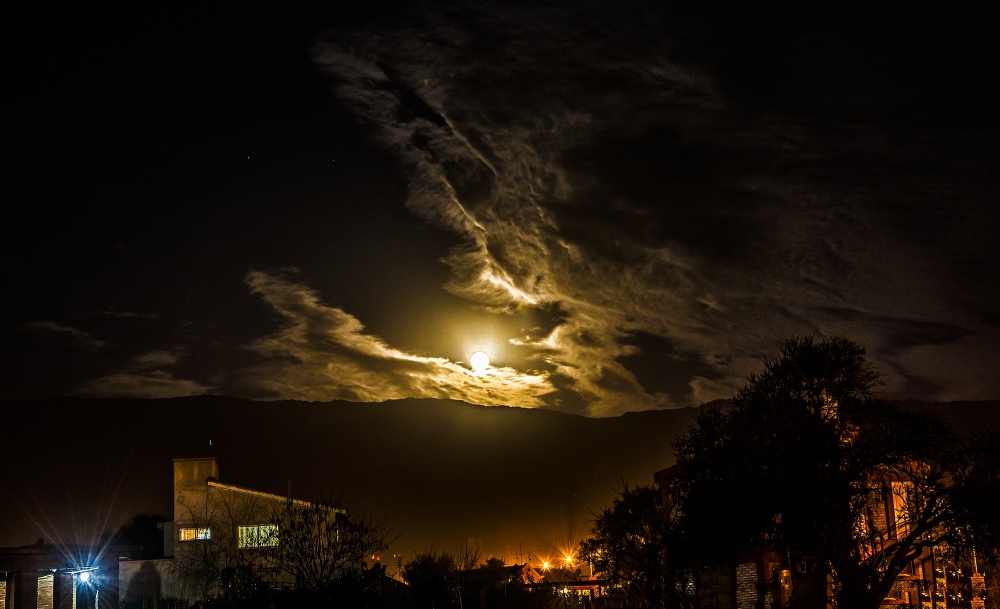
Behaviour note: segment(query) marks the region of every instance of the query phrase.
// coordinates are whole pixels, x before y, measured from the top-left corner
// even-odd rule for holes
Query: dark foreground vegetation
[[[961,439],[939,420],[892,405],[877,393],[878,377],[860,345],[843,337],[828,340],[794,339],[738,392],[730,409],[706,408],[690,431],[674,440],[677,464],[657,474],[659,488],[627,488],[593,521],[593,538],[582,544],[582,553],[612,585],[605,601],[617,607],[703,607],[720,573],[731,573],[739,564],[764,565],[775,577],[758,581],[756,607],[764,597],[775,607],[832,606],[855,609],[876,609],[888,598],[903,606],[972,606],[985,595],[982,577],[968,574],[1000,559],[1000,435],[992,431]]]

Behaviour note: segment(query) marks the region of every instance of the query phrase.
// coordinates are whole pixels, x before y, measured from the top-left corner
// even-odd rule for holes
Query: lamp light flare
[[[482,351],[478,351],[472,354],[469,361],[474,372],[483,372],[489,367],[490,361],[488,355]]]

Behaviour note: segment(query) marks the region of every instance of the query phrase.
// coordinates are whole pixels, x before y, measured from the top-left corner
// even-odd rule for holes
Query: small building
[[[596,598],[600,596],[602,587],[607,585],[606,581],[596,579],[589,565],[584,565],[575,569],[567,567],[543,570],[543,578],[538,586],[552,589],[558,593],[588,605]]]
[[[177,606],[187,606],[192,602],[222,593],[224,586],[239,585],[241,578],[250,573],[275,585],[284,584],[268,551],[279,544],[278,516],[290,505],[308,507],[309,503],[284,496],[220,482],[218,461],[214,458],[174,459],[173,522],[163,523],[165,556],[161,559],[123,561],[120,566],[121,598],[131,604],[145,606],[155,602],[162,606],[176,601]],[[330,508],[332,517],[345,512]]]
[[[0,549],[0,609],[116,609],[119,605],[119,581],[118,564],[120,555],[129,549],[85,546],[47,544],[41,539],[34,545]]]

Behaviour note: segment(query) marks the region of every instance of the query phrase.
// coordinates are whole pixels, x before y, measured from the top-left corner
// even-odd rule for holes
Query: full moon
[[[482,351],[478,351],[472,354],[469,361],[472,368],[475,372],[481,372],[486,370],[490,363],[488,355]]]

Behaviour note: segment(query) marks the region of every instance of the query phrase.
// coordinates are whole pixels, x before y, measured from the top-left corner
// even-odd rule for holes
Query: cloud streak
[[[707,82],[658,57],[645,65],[600,61],[600,49],[589,48],[591,55],[563,65],[547,66],[550,85],[499,93],[508,78],[539,71],[538,62],[556,48],[589,50],[580,40],[551,39],[552,30],[533,31],[523,19],[501,34],[517,37],[502,58],[477,57],[475,65],[461,63],[462,44],[474,44],[464,33],[446,27],[412,38],[407,31],[374,34],[367,43],[378,50],[378,57],[344,51],[348,42],[321,44],[316,61],[337,80],[339,96],[380,129],[381,137],[400,152],[410,180],[409,207],[422,216],[462,235],[467,241],[446,259],[453,276],[446,289],[471,301],[497,310],[556,304],[566,313],[566,321],[547,336],[530,337],[517,343],[534,350],[569,391],[583,398],[590,414],[605,414],[670,405],[669,397],[650,395],[617,359],[634,351],[620,343],[632,330],[676,331],[659,311],[673,308],[682,318],[691,301],[707,299],[691,281],[682,256],[666,248],[641,247],[624,241],[604,244],[629,260],[628,267],[564,236],[557,217],[587,203],[577,200],[570,173],[555,160],[606,127],[607,112],[623,101],[614,96],[591,95],[583,108],[559,104],[566,95],[550,96],[559,86],[570,86],[580,70],[619,72],[623,79],[658,98],[671,99],[683,92],[709,108],[715,103]],[[493,86],[493,104],[466,98],[468,86]],[[552,46],[525,47],[526,40],[548,40]],[[620,201],[620,214],[642,216]],[[524,106],[514,96],[526,96],[538,106]]]
[[[249,14],[246,28],[186,19],[143,30],[153,44],[149,70],[138,72],[115,43],[75,45],[109,70],[95,83],[82,61],[68,67],[67,78],[91,83],[81,111],[96,120],[63,125],[48,104],[27,104],[9,139],[16,153],[8,191],[15,202],[3,249],[10,268],[4,384],[7,396],[228,394],[255,399],[364,400],[435,396],[604,416],[635,410],[689,406],[728,396],[790,335],[848,335],[865,343],[891,398],[950,399],[998,396],[995,359],[1000,345],[998,214],[1000,156],[992,32],[963,16],[948,26],[947,11],[925,15],[864,8],[864,24],[849,10],[817,20],[808,12],[726,9],[638,0],[619,2],[429,0],[355,12],[319,10],[314,20]],[[497,368],[476,378],[463,363],[472,348],[488,350]],[[185,53],[174,53],[178,30],[191,34]],[[311,66],[298,44],[314,40]],[[117,103],[144,91],[141,104]],[[57,103],[61,80],[45,98]]]
[[[50,321],[40,321],[38,322],[31,322],[23,326],[24,330],[48,333],[58,336],[68,337],[76,344],[88,350],[97,350],[102,348],[106,345],[105,341],[95,338],[88,333],[79,329]]]
[[[937,179],[899,166],[937,159],[939,140],[899,138],[881,124],[800,113],[741,114],[739,97],[719,91],[718,75],[671,59],[672,49],[658,34],[654,20],[643,27],[635,14],[594,14],[557,3],[532,8],[486,5],[461,10],[449,4],[431,5],[388,26],[333,32],[316,47],[315,62],[334,82],[339,99],[377,130],[377,137],[400,156],[410,185],[408,206],[417,214],[463,237],[446,261],[452,272],[446,290],[499,313],[523,307],[559,307],[565,319],[546,336],[510,337],[550,370],[552,385],[579,398],[587,415],[606,415],[657,407],[684,406],[728,395],[779,341],[792,334],[848,334],[866,339],[880,363],[904,376],[926,373],[926,360],[893,357],[893,336],[875,325],[890,317],[902,324],[951,320],[958,335],[970,331],[998,334],[958,311],[945,293],[953,251],[929,245],[909,232],[946,207],[938,202],[915,208],[913,199]],[[659,337],[669,350],[646,355],[669,367],[673,359],[695,354],[703,370],[667,391],[649,390],[624,360],[637,354],[629,339],[639,333]],[[383,395],[374,379],[356,390],[357,400]],[[856,312],[850,318],[828,313],[833,306]],[[893,213],[899,205],[920,218]],[[886,193],[888,183],[901,192]]]
[[[212,393],[213,388],[193,380],[178,378],[171,372],[163,369],[177,364],[180,358],[177,353],[165,350],[157,350],[136,356],[120,370],[97,378],[82,384],[75,390],[74,394],[86,397],[113,398],[165,398],[182,397]]]
[[[253,271],[245,277],[250,291],[282,317],[281,330],[253,342],[247,347],[262,357],[262,361],[246,371],[237,383],[265,397],[314,401],[346,400],[355,401],[379,401],[408,397],[452,398],[483,405],[512,405],[530,407],[544,405],[544,396],[554,390],[544,374],[518,371],[507,367],[491,368],[484,374],[475,374],[469,368],[444,358],[416,355],[393,348],[378,337],[366,332],[358,319],[339,308],[324,304],[317,293],[284,273]]]

